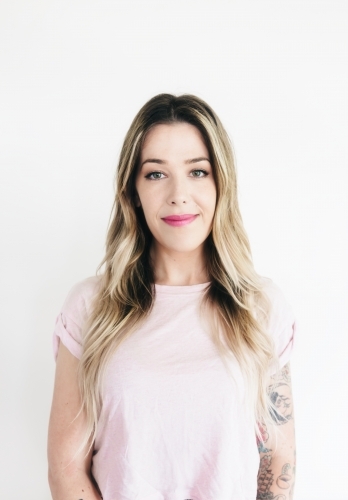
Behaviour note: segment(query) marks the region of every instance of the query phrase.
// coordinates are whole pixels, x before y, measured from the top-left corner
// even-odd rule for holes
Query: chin
[[[177,239],[176,241],[170,242],[165,242],[164,245],[168,250],[175,252],[179,252],[188,253],[193,252],[197,250],[201,247],[204,242],[204,240],[196,241],[195,242],[191,241],[181,241]]]

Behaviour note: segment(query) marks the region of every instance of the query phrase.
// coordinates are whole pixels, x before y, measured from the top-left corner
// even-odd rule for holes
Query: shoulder
[[[266,296],[269,301],[269,305],[268,318],[270,324],[279,323],[286,323],[290,322],[295,319],[293,309],[288,299],[281,288],[274,281],[269,278],[263,278],[262,282],[263,286],[262,291]]]
[[[92,276],[75,283],[68,292],[62,307],[62,312],[71,317],[75,317],[76,319],[89,313],[91,304],[94,297],[98,291],[101,280],[101,276]]]
[[[91,276],[76,283],[71,287],[64,301],[61,311],[64,317],[68,318],[80,326],[82,325],[89,314],[93,299],[98,291],[101,280],[101,276]]]
[[[91,306],[92,300],[97,292],[102,278],[98,276],[93,276],[80,281],[76,283],[72,286],[67,294],[60,311],[56,318],[55,326],[53,334],[53,347],[55,359],[57,358],[60,340],[76,358],[80,358],[82,353],[82,328],[89,314]]]

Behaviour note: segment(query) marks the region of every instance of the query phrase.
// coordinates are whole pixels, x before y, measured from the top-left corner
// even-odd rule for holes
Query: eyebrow
[[[210,162],[209,158],[205,157],[197,157],[199,158],[194,158],[186,160],[185,161],[184,163],[187,164],[192,164],[197,163],[203,161],[208,161],[210,164]],[[155,158],[150,158],[141,163],[141,167],[146,163],[153,163],[162,165],[167,164],[167,162],[163,160]]]

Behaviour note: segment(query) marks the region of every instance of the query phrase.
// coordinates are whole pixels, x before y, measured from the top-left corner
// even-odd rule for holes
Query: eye
[[[155,172],[151,172],[144,177],[147,179],[154,180],[158,180],[162,178],[161,176],[164,175],[162,172],[158,171],[153,171]]]
[[[204,177],[208,175],[208,172],[202,169],[196,169],[191,172],[193,177],[197,177],[200,178]]]

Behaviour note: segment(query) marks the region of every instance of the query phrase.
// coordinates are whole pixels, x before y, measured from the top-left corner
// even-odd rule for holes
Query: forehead
[[[141,154],[142,161],[147,156],[156,157],[160,158],[169,155],[176,155],[188,157],[203,154],[208,156],[208,151],[202,135],[198,128],[191,124],[187,123],[176,123],[172,124],[159,124],[150,129],[146,136],[142,147]]]

